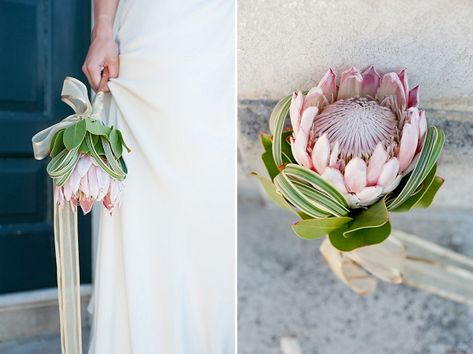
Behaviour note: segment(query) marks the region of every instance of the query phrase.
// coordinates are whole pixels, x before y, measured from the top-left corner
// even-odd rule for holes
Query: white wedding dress
[[[120,208],[111,216],[102,210],[99,234],[93,300],[93,321],[89,354],[225,354],[234,352],[235,290],[235,200],[234,3],[230,0],[122,0],[117,15],[117,38],[120,49],[120,75],[109,83],[112,95],[108,121],[121,129],[132,152],[126,156],[129,171]]]

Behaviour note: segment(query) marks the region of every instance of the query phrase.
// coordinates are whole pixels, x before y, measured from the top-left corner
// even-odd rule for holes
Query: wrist
[[[113,20],[108,16],[98,16],[95,20],[94,27],[92,33],[93,38],[104,38],[108,39],[113,38]]]

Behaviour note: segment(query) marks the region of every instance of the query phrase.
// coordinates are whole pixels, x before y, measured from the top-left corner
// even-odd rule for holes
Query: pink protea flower
[[[413,169],[417,156],[421,149],[422,139],[427,129],[425,112],[418,109],[419,97],[419,86],[409,89],[406,70],[402,70],[398,73],[391,72],[380,76],[373,66],[362,72],[353,67],[341,74],[340,87],[336,86],[336,76],[332,69],[328,71],[316,87],[312,88],[305,96],[300,92],[294,92],[290,108],[290,115],[293,132],[291,145],[294,157],[299,164],[316,172],[336,187],[346,198],[351,208],[355,208],[371,205],[398,186],[403,176]]]
[[[59,187],[55,186],[54,191],[54,201],[59,205],[63,205],[65,201],[71,201],[74,208],[79,204],[85,215],[90,212],[95,201],[102,201],[104,206],[112,213],[113,209],[120,204],[120,195],[123,188],[122,183],[112,178],[96,164],[94,160],[87,155],[81,155],[81,156],[70,177],[63,186]]]

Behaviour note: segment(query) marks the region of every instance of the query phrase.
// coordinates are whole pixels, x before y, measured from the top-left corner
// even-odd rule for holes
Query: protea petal
[[[340,100],[360,96],[361,90],[361,85],[363,78],[361,74],[358,69],[353,67],[348,70],[342,73],[341,77],[340,86],[337,99]]]
[[[339,142],[337,141],[334,145],[332,149],[332,151],[330,155],[329,164],[330,167],[338,167],[339,149]]]
[[[344,178],[342,174],[338,169],[330,167],[327,167],[321,176],[337,188],[337,190],[344,194],[348,193],[345,185]]]
[[[368,163],[367,176],[367,182],[370,187],[376,184],[381,173],[383,167],[387,159],[388,159],[388,155],[382,144],[383,143],[378,143]]]
[[[360,203],[365,204],[365,205],[370,204],[377,200],[380,196],[382,194],[383,190],[380,186],[370,186],[364,188],[358,193],[355,195],[359,198],[360,202]]]
[[[309,107],[303,112],[298,133],[296,134],[295,138],[292,142],[291,146],[294,157],[299,164],[310,169],[312,165],[309,154],[307,152],[307,146],[309,137],[310,129],[312,125],[314,118],[318,111],[318,107]]]
[[[73,194],[72,189],[70,184],[70,180],[69,180],[61,187],[63,188],[64,196],[64,197],[66,201],[70,201],[74,193]]]
[[[297,135],[296,139],[291,138],[291,147],[292,153],[294,157],[298,164],[305,167],[310,168],[312,167],[311,160],[307,151],[307,137],[304,137],[304,132],[299,131]]]
[[[408,100],[407,107],[417,107],[419,102],[419,85],[416,85],[415,87],[410,90],[408,96]]]
[[[307,108],[312,107],[317,107],[320,111],[324,106],[324,105],[328,104],[328,101],[319,87],[313,87],[307,94],[304,99],[303,110],[304,112]]]
[[[110,196],[111,202],[115,205],[119,196],[121,190],[120,186],[120,182],[119,182],[116,180],[112,179],[110,185]]]
[[[402,175],[398,175],[393,181],[391,184],[384,188],[383,189],[383,194],[391,193],[391,192],[395,190],[400,183],[402,179],[403,176]]]
[[[79,199],[79,203],[84,214],[84,215],[88,214],[91,210],[94,202],[94,199],[90,197],[85,197],[87,198],[81,198]]]
[[[102,201],[103,206],[111,212],[113,209],[113,204],[111,198],[110,192],[108,192],[105,196]]]
[[[407,98],[409,94],[409,88],[407,75],[407,71],[404,67],[398,74],[398,76],[403,86],[404,90],[404,96]]]
[[[407,110],[409,121],[412,124],[416,130],[417,131],[419,131],[420,126],[420,115],[419,111],[417,107],[412,107]]]
[[[397,176],[399,172],[399,163],[398,159],[394,157],[389,160],[383,167],[377,184],[383,188],[390,186],[393,182]]]
[[[73,196],[70,201],[70,204],[73,211],[76,212],[77,210],[78,200],[76,196]]]
[[[399,153],[398,155],[400,166],[400,171],[401,173],[408,167],[412,160],[416,152],[419,138],[418,131],[411,123],[406,123],[404,126],[400,143]]]
[[[344,175],[345,179],[345,183],[349,191],[353,193],[359,193],[367,184],[367,167],[365,161],[360,158],[356,157],[351,159],[348,163],[345,168],[345,173]]]
[[[405,107],[406,103],[406,98],[403,84],[396,73],[391,72],[384,75],[382,79],[381,84],[375,97],[381,102],[386,98],[392,96],[396,98],[396,101],[399,108]]]
[[[85,176],[89,169],[92,164],[92,159],[87,155],[82,155],[79,160],[77,164],[75,169],[81,178],[84,176]]]
[[[91,193],[90,193],[88,177],[87,175],[86,175],[81,178],[80,187],[80,191],[85,194],[86,197],[90,197]]]
[[[290,113],[290,117],[292,128],[296,135],[299,129],[301,116],[302,107],[304,102],[304,98],[302,92],[298,91],[300,92],[294,92],[293,94],[289,112]]]
[[[62,206],[64,203],[65,199],[62,187],[59,187],[55,186],[54,189],[54,203],[60,206]]]
[[[358,197],[354,194],[351,194],[349,193],[344,195],[345,199],[346,199],[348,204],[350,208],[359,208],[361,205],[361,203]]]
[[[361,96],[369,96],[374,98],[378,89],[380,84],[381,78],[375,69],[374,66],[370,66],[369,68],[362,73],[362,77]]]
[[[88,185],[90,193],[90,196],[94,199],[98,198],[99,192],[99,184],[98,182],[96,170],[100,168],[98,167],[92,166],[89,170],[87,175],[88,179]]]
[[[307,136],[309,135],[314,119],[317,114],[319,110],[318,107],[312,106],[304,110],[304,111],[301,118],[300,130],[303,130]]]
[[[332,69],[329,69],[319,83],[317,87],[319,87],[322,91],[329,103],[333,103],[335,100],[337,96],[336,76]]]
[[[81,177],[78,171],[77,172],[77,168],[75,168],[69,179],[69,185],[71,189],[72,193],[72,194],[76,194],[78,191],[80,184]]]
[[[419,129],[420,139],[422,139],[425,134],[427,130],[427,123],[425,115],[425,111],[421,111],[419,114]]]
[[[326,134],[323,134],[316,142],[313,148],[312,153],[312,162],[315,169],[319,174],[323,174],[324,170],[328,166],[330,155],[330,144]]]
[[[416,154],[407,168],[403,171],[401,175],[404,176],[411,172],[412,172],[413,168],[414,169],[417,162],[421,154],[417,153]],[[418,148],[419,150],[419,147]]]
[[[96,169],[97,178],[99,189],[99,193],[97,197],[97,200],[102,200],[107,193],[109,188],[110,182],[111,177],[104,171],[100,168]]]

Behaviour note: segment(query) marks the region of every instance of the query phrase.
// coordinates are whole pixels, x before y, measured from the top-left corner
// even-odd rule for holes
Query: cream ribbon
[[[62,354],[82,354],[80,295],[80,280],[77,221],[77,209],[72,207],[71,202],[67,202],[62,206],[54,205],[54,235],[57,270],[58,297],[60,320],[61,344]],[[60,122],[41,131],[32,138],[33,149],[35,159],[41,160],[49,155],[51,140],[56,132],[73,124],[85,117],[91,117],[99,120],[103,107],[103,92],[96,93],[92,106],[89,100],[86,86],[80,81],[71,77],[65,77],[60,99],[70,106],[75,113],[67,117]]]
[[[324,240],[320,248],[321,253],[336,276],[356,293],[362,295],[367,295],[375,290],[377,278],[387,282],[411,286],[459,303],[473,305],[473,259],[426,240],[418,236],[393,229],[391,235],[385,241],[380,244],[362,247],[350,252],[341,252],[332,246],[328,239]]]
[[[67,104],[73,109],[75,113],[67,117],[61,121],[39,132],[33,136],[32,141],[35,160],[41,160],[49,155],[50,145],[52,139],[55,133],[59,130],[67,127],[75,123],[84,117],[91,117],[95,119],[100,119],[100,116],[103,109],[103,92],[100,92],[95,95],[92,106],[88,97],[87,87],[80,81],[71,77],[66,77],[64,81],[61,93],[61,100]]]
[[[376,287],[376,280],[372,275],[385,281],[397,284],[401,283],[403,279],[402,275],[403,273],[404,262],[406,258],[406,250],[402,242],[395,237],[391,236],[382,243],[375,245],[362,247],[349,252],[342,252],[336,249],[330,242],[327,237],[320,246],[320,251],[326,261],[331,269],[338,278],[355,292],[361,295],[367,295],[374,291]]]

